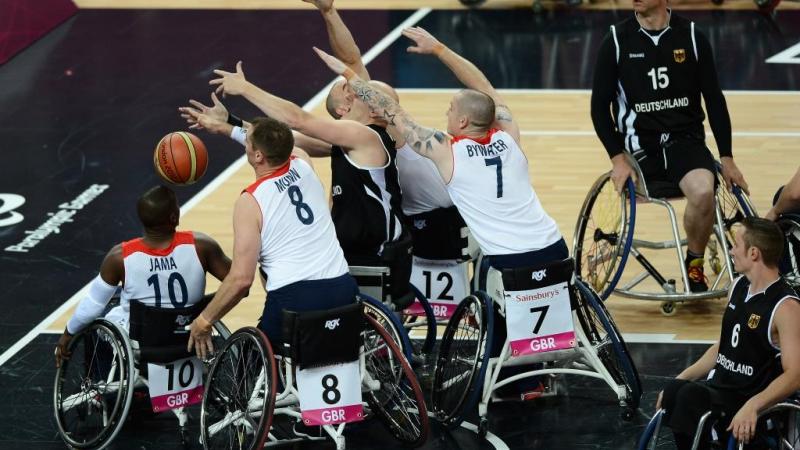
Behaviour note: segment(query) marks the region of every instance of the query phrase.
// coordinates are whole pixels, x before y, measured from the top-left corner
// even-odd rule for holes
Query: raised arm
[[[335,56],[343,62],[360,77],[365,80],[370,80],[369,74],[363,62],[361,53],[350,31],[344,23],[333,5],[333,0],[303,0],[304,2],[313,4],[320,12],[326,25],[329,39],[329,43]]]
[[[444,132],[417,124],[414,120],[393,98],[372,86],[369,82],[362,79],[338,59],[314,47],[320,57],[333,71],[345,77],[356,95],[373,110],[373,112],[382,116],[389,126],[396,128],[410,146],[419,154],[430,159],[436,164],[444,180],[449,181],[452,174],[452,161],[449,137]]]
[[[786,185],[782,189],[774,205],[765,216],[765,218],[775,221],[780,215],[789,211],[796,211],[800,210],[800,168]]]
[[[496,113],[494,127],[507,131],[519,144],[520,140],[519,127],[513,117],[509,108],[500,95],[494,88],[484,74],[471,62],[453,51],[443,44],[421,27],[414,27],[403,30],[403,35],[414,41],[415,45],[408,48],[410,53],[429,54],[436,55],[451,71],[467,88],[476,90],[487,94],[494,100]]]
[[[349,149],[358,150],[365,148],[374,148],[380,143],[380,139],[374,132],[364,125],[350,120],[336,120],[314,116],[293,103],[269,93],[246,80],[242,67],[242,63],[238,61],[235,72],[228,72],[220,70],[213,71],[220,77],[209,81],[211,85],[218,86],[217,93],[221,92],[227,95],[241,95],[270,117],[286,124],[291,128],[308,136],[314,138]]]

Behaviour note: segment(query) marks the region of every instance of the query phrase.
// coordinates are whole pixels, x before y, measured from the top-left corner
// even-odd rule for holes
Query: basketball
[[[157,173],[164,180],[177,185],[187,185],[192,184],[202,178],[206,171],[208,164],[208,157],[205,145],[196,135],[181,131],[169,133],[160,140],[154,151],[154,165]]]

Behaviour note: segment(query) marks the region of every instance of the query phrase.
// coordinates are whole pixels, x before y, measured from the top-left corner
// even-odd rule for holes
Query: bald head
[[[488,130],[495,119],[495,105],[493,99],[485,93],[470,89],[465,89],[456,94],[454,100],[454,104],[460,116],[465,116],[469,121],[470,125],[476,128]]]
[[[178,219],[180,213],[175,193],[168,187],[161,185],[152,188],[144,193],[139,199],[137,203],[137,213],[142,224],[146,228],[170,228],[174,230],[178,223]]]
[[[370,80],[369,83],[372,87],[379,90],[385,94],[389,96],[396,102],[399,104],[399,97],[395,89],[388,84],[384,82],[376,80]]]
[[[348,109],[348,96],[347,81],[339,79],[333,84],[326,99],[326,109],[330,116],[337,120],[342,118],[343,110]]]

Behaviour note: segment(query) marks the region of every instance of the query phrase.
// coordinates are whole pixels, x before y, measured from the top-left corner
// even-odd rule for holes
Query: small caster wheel
[[[487,435],[488,431],[488,419],[484,418],[481,418],[479,423],[478,428],[477,434],[480,439],[485,439]]]
[[[620,418],[624,421],[629,422],[633,420],[635,411],[634,410],[634,409],[628,406],[625,406],[620,413]]]
[[[676,307],[675,302],[669,301],[664,301],[666,302],[662,302],[660,307],[662,314],[666,316],[670,316],[674,315],[676,311]]]

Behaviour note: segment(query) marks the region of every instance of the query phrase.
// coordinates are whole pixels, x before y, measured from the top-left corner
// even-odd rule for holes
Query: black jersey
[[[673,136],[689,137],[701,141],[705,139],[703,122],[705,117],[701,102],[701,95],[705,98],[710,121],[721,156],[730,156],[730,122],[724,98],[719,87],[710,46],[706,38],[695,28],[695,23],[671,14],[668,26],[660,31],[643,30],[635,16],[611,28],[598,54],[592,100],[592,116],[595,128],[610,155],[614,156],[624,149],[631,152],[656,146]]]
[[[341,147],[333,146],[331,154],[332,186],[332,216],[339,242],[350,265],[378,265],[384,244],[399,239],[403,231],[401,203],[401,195],[396,164],[396,153],[395,144],[385,129],[376,125],[368,125],[380,137],[389,160],[384,167],[372,169],[361,168],[347,156]]]
[[[788,297],[798,298],[796,292],[781,278],[771,285],[767,289],[748,298],[749,282],[745,277],[740,277],[735,283],[730,295],[730,299],[723,316],[720,344],[715,367],[709,381],[712,386],[723,389],[735,390],[749,397],[761,392],[782,372],[778,342],[772,342],[770,330],[774,313],[779,303]]]

